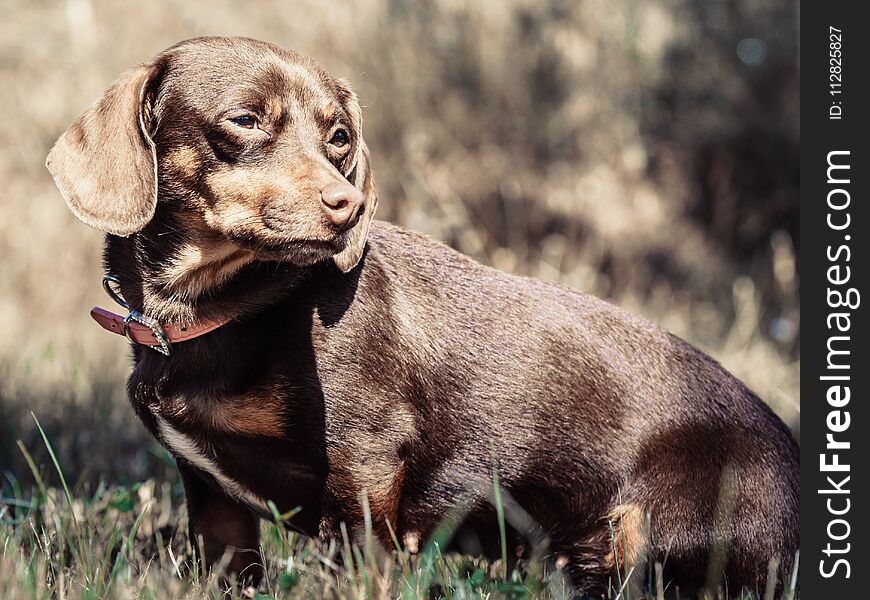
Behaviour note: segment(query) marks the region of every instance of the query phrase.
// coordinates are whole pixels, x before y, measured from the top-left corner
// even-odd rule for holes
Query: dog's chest
[[[263,515],[271,515],[268,501],[273,501],[282,513],[301,505],[313,521],[318,510],[325,469],[318,448],[323,443],[311,438],[306,428],[291,427],[280,403],[264,395],[249,395],[217,399],[172,397],[149,407],[152,429],[163,444],[179,461],[184,463],[228,497]]]
[[[267,500],[232,475],[228,474],[226,467],[222,465],[220,458],[208,444],[200,441],[193,435],[184,431],[182,427],[172,424],[165,418],[156,413],[155,418],[159,437],[165,447],[178,457],[184,460],[194,468],[211,477],[216,484],[221,487],[227,496],[244,504],[255,511],[268,514]]]

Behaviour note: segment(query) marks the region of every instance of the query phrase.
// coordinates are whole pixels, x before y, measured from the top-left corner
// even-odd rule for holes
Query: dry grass
[[[174,469],[134,419],[122,392],[128,359],[123,344],[95,327],[85,313],[90,306],[106,302],[99,285],[101,236],[70,216],[42,164],[55,138],[121,71],[179,40],[201,34],[240,34],[266,39],[313,56],[329,70],[352,81],[365,105],[366,130],[381,196],[380,217],[432,234],[482,261],[600,295],[662,324],[716,356],[796,428],[799,414],[799,318],[797,249],[797,2],[766,0],[716,5],[692,0],[486,1],[469,4],[457,1],[361,0],[353,3],[315,2],[116,3],[103,0],[0,2],[0,99],[6,111],[0,122],[0,401],[0,465],[4,494],[27,500],[34,482],[15,440],[22,439],[40,465],[47,459],[29,411],[39,416],[77,493],[97,499],[85,514],[111,525],[116,513],[101,508],[97,481],[128,485],[154,477],[157,491],[175,481]],[[150,568],[132,552],[125,555],[126,586],[172,574],[162,558]],[[745,36],[764,39],[766,60],[755,68],[739,61],[735,48]],[[49,560],[34,547],[6,543],[0,581],[8,581],[9,551]],[[176,525],[179,519],[151,509],[145,521]],[[90,542],[98,552],[105,552],[113,524]],[[164,591],[189,589],[169,576]],[[130,523],[126,512],[118,533],[124,540]],[[50,510],[41,517],[54,527]]]
[[[26,492],[12,479],[0,506],[0,595],[4,600],[64,598],[137,598],[142,599],[193,598],[270,599],[291,598],[379,599],[383,598],[464,600],[468,599],[563,600],[577,598],[561,568],[543,559],[544,547],[532,551],[528,558],[508,567],[504,524],[520,517],[503,498],[495,476],[492,496],[502,533],[502,558],[491,562],[480,558],[442,553],[454,531],[443,523],[417,555],[411,556],[394,537],[395,547],[385,549],[374,537],[369,523],[361,543],[352,544],[345,531],[344,539],[325,544],[291,533],[282,523],[293,514],[280,515],[272,504],[274,520],[261,526],[261,547],[265,577],[258,591],[221,580],[221,562],[209,572],[196,559],[186,534],[180,482],[158,484],[153,480],[131,486],[99,486],[91,495],[73,494],[63,476],[59,475],[62,489],[48,487],[24,446],[37,486],[34,492]],[[606,600],[663,600],[665,589],[670,596],[675,590],[661,578],[662,563],[649,561],[625,566],[612,581]],[[714,579],[706,599],[772,600],[777,581],[783,582],[782,598],[792,600],[795,573],[780,573],[776,560],[771,562],[766,590],[728,590],[727,582]],[[58,474],[58,460],[47,437],[42,438]]]

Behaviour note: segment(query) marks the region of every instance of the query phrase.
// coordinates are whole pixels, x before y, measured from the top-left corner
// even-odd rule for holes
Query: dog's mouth
[[[315,239],[299,239],[277,240],[251,235],[231,235],[230,239],[239,245],[253,252],[259,257],[266,260],[285,261],[303,265],[309,265],[331,257],[344,249],[347,244],[347,236],[344,232],[329,240]]]

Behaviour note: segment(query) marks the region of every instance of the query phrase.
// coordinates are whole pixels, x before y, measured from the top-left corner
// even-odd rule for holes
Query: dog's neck
[[[104,265],[107,273],[114,275],[120,280],[120,290],[130,307],[163,324],[193,325],[210,321],[225,321],[256,312],[276,301],[297,285],[311,269],[280,262],[262,262],[255,260],[251,252],[233,245],[195,226],[181,226],[184,221],[179,214],[165,208],[159,211],[146,228],[127,238],[107,235],[104,256]]]

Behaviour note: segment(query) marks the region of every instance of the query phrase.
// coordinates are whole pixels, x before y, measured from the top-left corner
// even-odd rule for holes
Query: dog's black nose
[[[348,183],[335,182],[325,186],[321,191],[322,209],[332,224],[339,228],[344,229],[353,225],[361,212],[364,200],[363,195],[358,189]]]

